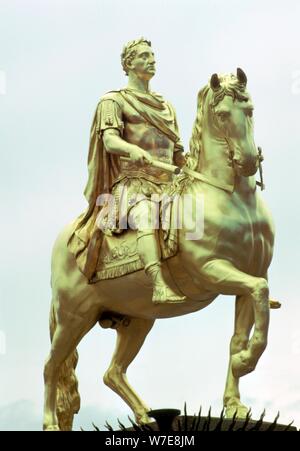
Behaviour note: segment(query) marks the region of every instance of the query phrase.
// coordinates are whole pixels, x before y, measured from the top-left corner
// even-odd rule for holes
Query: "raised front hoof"
[[[225,417],[229,419],[236,418],[241,419],[245,419],[247,416],[249,412],[249,408],[241,403],[239,402],[235,403],[231,404],[233,405],[227,405],[225,409]]]
[[[242,351],[232,356],[232,373],[234,377],[239,378],[254,371],[255,367],[255,366],[251,361],[250,357],[248,355],[247,351]]]
[[[47,432],[53,432],[60,431],[60,429],[58,425],[51,425],[45,426],[45,424],[43,430]]]

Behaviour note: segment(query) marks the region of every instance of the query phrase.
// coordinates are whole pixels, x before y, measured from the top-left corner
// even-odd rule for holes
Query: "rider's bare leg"
[[[131,225],[137,229],[137,249],[142,261],[144,265],[145,271],[153,283],[153,297],[152,299],[154,303],[181,303],[185,301],[186,297],[175,293],[172,288],[168,286],[164,279],[161,264],[161,256],[156,228],[148,228],[152,223],[146,221],[152,216],[152,202],[148,200],[143,200],[136,205],[131,209],[130,216]]]
[[[160,258],[160,251],[155,230],[144,230],[137,233],[138,252],[144,264],[146,274],[149,276],[153,284],[153,296],[152,301],[155,303],[181,303],[185,301],[186,297],[177,294],[167,285],[163,277]]]

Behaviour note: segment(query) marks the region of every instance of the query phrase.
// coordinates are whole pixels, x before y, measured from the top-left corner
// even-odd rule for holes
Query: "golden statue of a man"
[[[125,189],[127,198],[126,214],[131,227],[137,230],[137,249],[145,269],[153,284],[153,303],[182,303],[186,298],[177,294],[166,284],[162,274],[160,249],[156,229],[145,225],[145,217],[150,217],[154,194],[162,195],[172,180],[172,174],[153,166],[150,162],[154,160],[176,165],[182,167],[185,162],[182,145],[179,137],[176,116],[173,106],[159,95],[150,90],[149,82],[155,74],[155,58],[150,42],[143,38],[129,42],[124,48],[121,57],[122,66],[128,78],[127,88],[109,92],[102,97],[98,105],[92,129],[89,159],[89,178],[85,193],[90,206],[78,225],[87,229],[88,241],[88,254],[85,271],[89,279],[93,276],[101,242],[101,232],[95,217],[100,210],[96,200],[100,194],[111,193],[116,200],[116,209],[122,202]],[[115,231],[121,232],[117,225]]]

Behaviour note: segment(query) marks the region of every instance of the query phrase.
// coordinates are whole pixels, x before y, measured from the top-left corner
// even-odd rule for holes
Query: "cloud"
[[[37,431],[41,430],[42,422],[41,416],[38,412],[35,405],[32,401],[28,400],[20,400],[13,403],[0,407],[0,431]]]
[[[1,407],[0,408],[0,431],[42,431],[42,411],[38,406],[38,405],[30,400],[19,400]],[[102,431],[107,430],[105,426],[107,421],[115,430],[119,429],[118,423],[118,419],[126,426],[130,426],[130,422],[126,413],[123,411],[108,409],[102,409],[92,405],[87,405],[81,409],[79,414],[74,417],[73,431],[79,431],[82,429],[86,431],[90,431],[94,430],[93,423]],[[129,417],[133,418],[132,413]]]

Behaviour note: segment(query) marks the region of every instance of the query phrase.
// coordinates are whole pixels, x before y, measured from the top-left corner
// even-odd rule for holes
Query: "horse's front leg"
[[[145,424],[151,421],[147,414],[149,410],[148,406],[144,403],[134,391],[127,381],[126,370],[138,353],[154,323],[154,320],[131,318],[129,323],[124,321],[119,324],[117,328],[117,342],[115,351],[110,365],[104,376],[104,383],[114,391],[126,402],[133,412],[137,423],[141,424]]]
[[[242,296],[236,296],[234,335],[231,340],[230,347],[230,357],[226,383],[223,400],[224,406],[226,410],[226,418],[232,418],[235,414],[239,418],[245,418],[249,409],[240,402],[239,381],[239,377],[235,377],[232,372],[232,356],[247,348],[250,332],[254,322],[253,304],[249,298]]]
[[[259,359],[267,345],[267,341],[269,322],[269,293],[267,280],[265,278],[252,276],[239,270],[229,261],[221,259],[214,259],[200,266],[200,273],[201,281],[207,289],[215,293],[230,295],[234,295],[247,297],[252,304],[254,313],[254,330],[246,349],[240,350],[231,356],[231,366],[234,377],[240,377],[249,373],[254,370]]]

